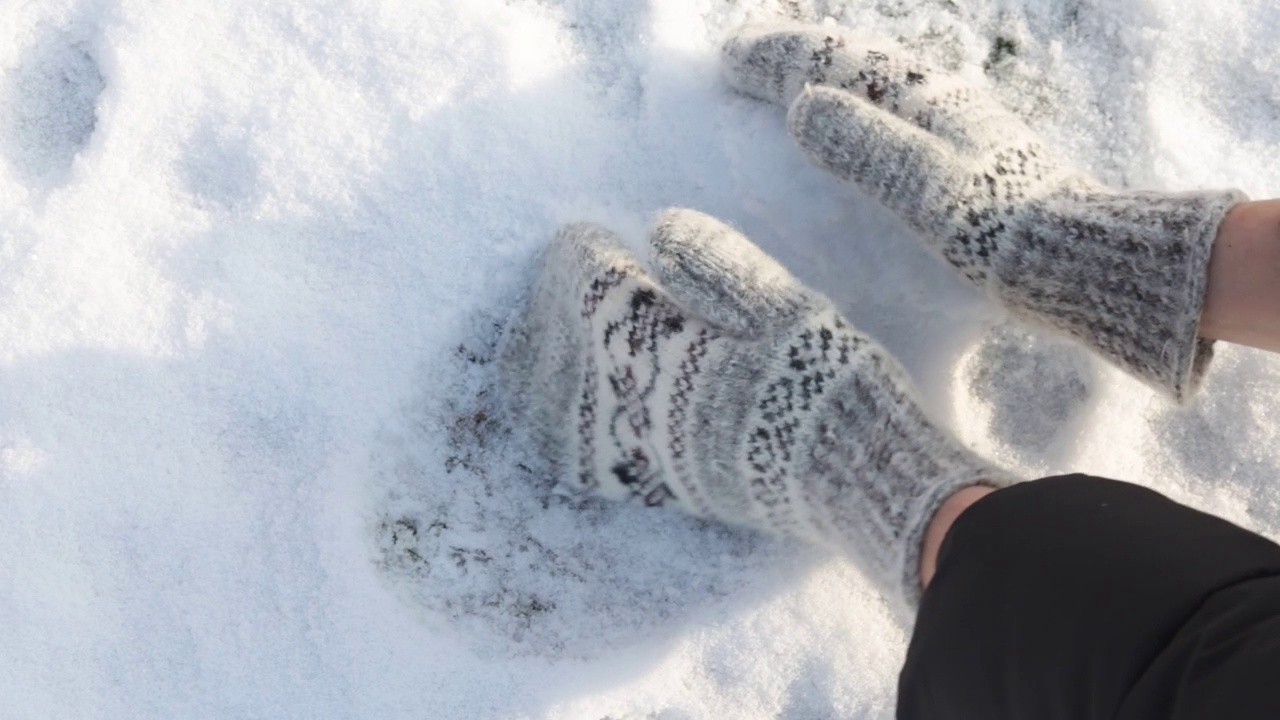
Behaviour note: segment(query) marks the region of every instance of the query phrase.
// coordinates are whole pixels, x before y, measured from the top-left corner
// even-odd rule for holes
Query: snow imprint
[[[34,185],[58,181],[68,173],[76,156],[89,140],[97,124],[96,105],[105,87],[105,81],[91,53],[89,43],[68,30],[46,27],[39,32],[23,52],[18,65],[0,74],[0,151],[23,180]]]

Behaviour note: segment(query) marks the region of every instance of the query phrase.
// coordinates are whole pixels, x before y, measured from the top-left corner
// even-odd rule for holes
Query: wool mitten
[[[649,238],[652,270],[648,272],[611,232],[594,225],[564,227],[547,251],[528,305],[510,329],[499,368],[514,422],[528,433],[555,476],[574,489],[606,498],[673,506],[691,514],[816,543],[850,555],[900,609],[911,609],[919,598],[919,553],[924,531],[935,510],[950,494],[970,485],[1005,486],[1014,479],[977,457],[928,419],[915,400],[902,368],[880,346],[850,326],[827,299],[806,287],[746,238],[713,218],[685,209],[662,213]]]
[[[1127,191],[1108,188],[1049,149],[1028,126],[984,92],[957,77],[910,58],[892,42],[861,39],[840,28],[820,26],[765,26],[744,29],[725,43],[721,59],[728,82],[744,94],[788,106],[790,131],[812,162],[885,204],[925,239],[930,247],[968,279],[1015,313],[1080,340],[1123,369],[1181,401],[1193,393],[1212,354],[1212,342],[1197,337],[1212,243],[1226,210],[1246,197],[1231,190],[1178,193]]]

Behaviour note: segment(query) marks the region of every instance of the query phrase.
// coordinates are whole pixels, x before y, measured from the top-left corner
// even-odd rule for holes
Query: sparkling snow
[[[1079,162],[1114,184],[1175,189],[1234,185],[1258,198],[1279,194],[1280,10],[1265,0],[1189,4],[1175,0],[380,0],[158,2],[154,0],[11,0],[0,4],[0,628],[0,718],[550,718],[627,720],[889,718],[904,636],[854,567],[814,550],[661,512],[578,501],[558,494],[499,419],[491,359],[503,324],[531,279],[531,260],[561,222],[588,218],[610,224],[639,246],[648,216],[668,204],[695,207],[732,221],[901,357],[935,413],[973,446],[1028,476],[1082,470],[1138,481],[1278,538],[1280,533],[1280,358],[1224,346],[1198,406],[1180,410],[1076,348],[1016,326],[933,259],[889,213],[807,165],[784,132],[784,111],[733,95],[718,79],[715,48],[725,33],[748,19],[818,18],[897,38],[990,89]]]

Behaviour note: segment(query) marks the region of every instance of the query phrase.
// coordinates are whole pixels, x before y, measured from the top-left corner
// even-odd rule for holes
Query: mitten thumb
[[[755,334],[775,323],[792,317],[802,309],[812,305],[812,296],[785,268],[733,228],[710,216],[688,209],[668,209],[658,216],[649,239],[652,264],[655,275],[666,290],[687,309],[731,332],[742,334]]]

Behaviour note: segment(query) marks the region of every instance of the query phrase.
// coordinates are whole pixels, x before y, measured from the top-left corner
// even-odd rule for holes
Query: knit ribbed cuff
[[[1224,216],[1235,205],[1248,200],[1247,196],[1237,190],[1227,190],[1209,201],[1204,209],[1203,221],[1190,228],[1186,240],[1191,249],[1187,257],[1185,302],[1174,322],[1174,336],[1180,339],[1168,354],[1168,380],[1165,388],[1179,403],[1188,401],[1198,390],[1213,355],[1214,341],[1198,336],[1199,321],[1203,310],[1207,287],[1208,269],[1214,243]]]

